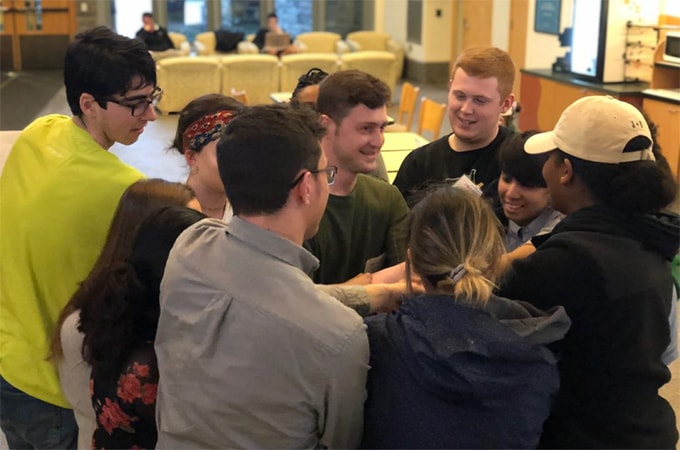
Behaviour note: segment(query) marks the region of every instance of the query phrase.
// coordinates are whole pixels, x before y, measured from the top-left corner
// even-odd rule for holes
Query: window
[[[240,31],[246,34],[256,33],[260,27],[260,0],[221,0],[221,28],[233,31]]]
[[[275,0],[275,11],[278,17],[279,25],[288,33],[293,36],[297,36],[298,34],[308,32],[313,30],[313,16],[314,4],[321,2],[310,0]]]
[[[412,43],[421,44],[422,40],[421,36],[422,32],[422,0],[409,0],[407,8],[408,21],[407,24],[407,40]]]
[[[207,0],[167,0],[167,29],[176,32],[184,34],[191,43],[195,38],[196,34],[206,31],[207,27]]]
[[[347,33],[364,29],[373,29],[373,2],[362,0],[327,0],[325,4],[324,30],[338,33],[344,37]]]
[[[142,15],[143,13],[152,11],[152,4],[151,0],[139,0],[132,2],[125,0],[115,0],[112,6],[112,13],[114,21],[114,25],[116,32],[122,35],[133,38],[142,26]]]

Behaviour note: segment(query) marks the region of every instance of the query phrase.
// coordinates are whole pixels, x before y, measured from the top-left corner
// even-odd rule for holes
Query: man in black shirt
[[[463,51],[452,68],[448,105],[448,116],[453,132],[410,153],[402,163],[394,182],[410,206],[422,197],[422,190],[429,185],[454,180],[465,175],[481,187],[484,195],[497,200],[497,186],[500,170],[497,156],[500,145],[512,132],[498,124],[500,115],[512,107],[514,96],[511,92],[515,75],[515,67],[507,52],[493,47],[473,47]]]
[[[136,37],[145,42],[150,51],[163,51],[174,48],[173,42],[169,37],[166,29],[155,23],[153,15],[147,12],[142,15],[143,27],[136,33]]]

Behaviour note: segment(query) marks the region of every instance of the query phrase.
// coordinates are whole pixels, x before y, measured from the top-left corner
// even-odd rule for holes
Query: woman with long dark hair
[[[154,448],[157,438],[155,411],[158,369],[153,345],[160,313],[159,290],[168,255],[177,237],[187,228],[205,217],[202,213],[185,207],[169,206],[152,213],[140,224],[129,255],[123,262],[114,263],[105,270],[101,278],[89,281],[92,297],[82,306],[80,314],[80,328],[84,334],[83,355],[92,368],[90,388],[97,423],[92,442],[93,448]]]

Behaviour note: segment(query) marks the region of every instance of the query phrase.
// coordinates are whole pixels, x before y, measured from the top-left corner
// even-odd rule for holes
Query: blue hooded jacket
[[[475,308],[450,296],[425,294],[407,301],[395,312],[366,318],[371,353],[362,448],[528,448],[537,446],[543,422],[550,412],[551,400],[559,386],[556,357],[544,346],[564,337],[571,323],[563,308],[557,307],[546,313],[528,304],[492,296],[483,309]]]

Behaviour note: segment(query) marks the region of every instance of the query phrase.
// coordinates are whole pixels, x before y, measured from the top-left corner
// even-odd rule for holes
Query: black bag
[[[243,40],[245,36],[243,32],[234,32],[227,30],[215,30],[216,44],[216,50],[223,52],[231,52],[236,50],[239,42]]]

